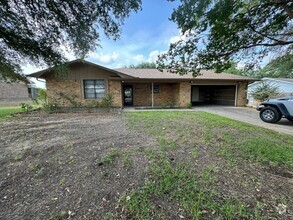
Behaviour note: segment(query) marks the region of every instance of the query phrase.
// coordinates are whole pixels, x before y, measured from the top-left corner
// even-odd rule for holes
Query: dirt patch
[[[129,131],[125,121],[120,115],[114,114],[101,113],[97,114],[71,114],[31,115],[27,117],[21,117],[13,121],[0,121],[0,144],[0,219],[57,219],[63,216],[78,219],[96,219],[100,216],[107,216],[107,213],[113,212],[118,199],[125,190],[136,186],[143,182],[145,177],[144,168],[147,162],[137,149],[142,148],[148,148],[153,146],[153,139],[144,135]],[[118,148],[119,152],[112,164],[101,163],[102,158]]]

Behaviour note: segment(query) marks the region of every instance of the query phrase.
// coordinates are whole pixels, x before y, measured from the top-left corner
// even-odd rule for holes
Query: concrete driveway
[[[203,111],[215,114],[236,120],[244,122],[261,127],[276,131],[280,133],[289,134],[289,135],[293,135],[293,123],[288,120],[283,118],[278,123],[274,124],[266,123],[262,121],[259,117],[259,112],[253,108],[243,107],[238,107],[216,106],[197,106],[199,107],[194,107],[193,110],[199,111]]]

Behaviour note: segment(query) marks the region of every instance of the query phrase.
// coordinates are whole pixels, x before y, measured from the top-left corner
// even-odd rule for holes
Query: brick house
[[[68,106],[70,102],[60,96],[61,93],[72,96],[80,102],[85,103],[95,100],[101,100],[106,93],[113,93],[113,106],[117,107],[134,106],[171,106],[184,107],[190,103],[194,105],[205,104],[213,104],[237,106],[246,106],[247,88],[248,84],[255,81],[255,79],[236,75],[223,73],[219,74],[209,71],[202,71],[200,76],[194,78],[191,74],[181,76],[177,74],[173,74],[166,71],[161,72],[155,69],[111,69],[89,62],[82,60],[75,60],[68,63],[70,74],[65,78],[56,77],[52,69],[48,69],[33,73],[29,75],[30,77],[41,78],[46,80],[48,102],[57,102],[63,106]]]

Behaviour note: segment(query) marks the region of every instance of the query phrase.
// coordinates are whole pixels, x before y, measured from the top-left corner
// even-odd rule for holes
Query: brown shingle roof
[[[196,79],[203,80],[201,79],[216,80],[227,80],[250,81],[257,81],[257,79],[232,74],[224,73],[217,73],[210,71],[205,70],[201,71],[199,76],[193,77],[191,73],[190,74],[182,75],[171,73],[166,70],[160,71],[156,69],[135,69],[127,68],[111,69],[98,65],[94,63],[83,60],[78,59],[69,62],[66,64],[70,65],[78,63],[82,63],[87,65],[91,65],[115,73],[123,79],[131,78],[142,79],[151,79],[174,80],[192,80]],[[53,68],[50,68],[43,70],[28,75],[26,75],[30,77],[43,78],[45,74],[52,72]]]
[[[124,68],[120,68],[118,69],[114,69],[117,71],[136,78],[143,79],[186,79],[190,80],[195,79],[205,79],[226,80],[230,80],[251,81],[256,81],[257,79],[232,74],[224,73],[216,73],[212,71],[209,71],[205,70],[201,71],[199,76],[195,77],[193,77],[191,73],[185,75],[181,75],[173,73],[168,72],[167,70],[163,70],[163,72],[160,71],[156,69],[134,69]]]

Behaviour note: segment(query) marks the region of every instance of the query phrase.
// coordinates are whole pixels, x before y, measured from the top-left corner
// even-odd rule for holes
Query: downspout
[[[152,81],[152,107],[154,107],[154,83]]]
[[[237,104],[238,96],[238,87],[239,81],[236,85],[235,94],[235,107],[237,107],[237,106],[238,102]]]

